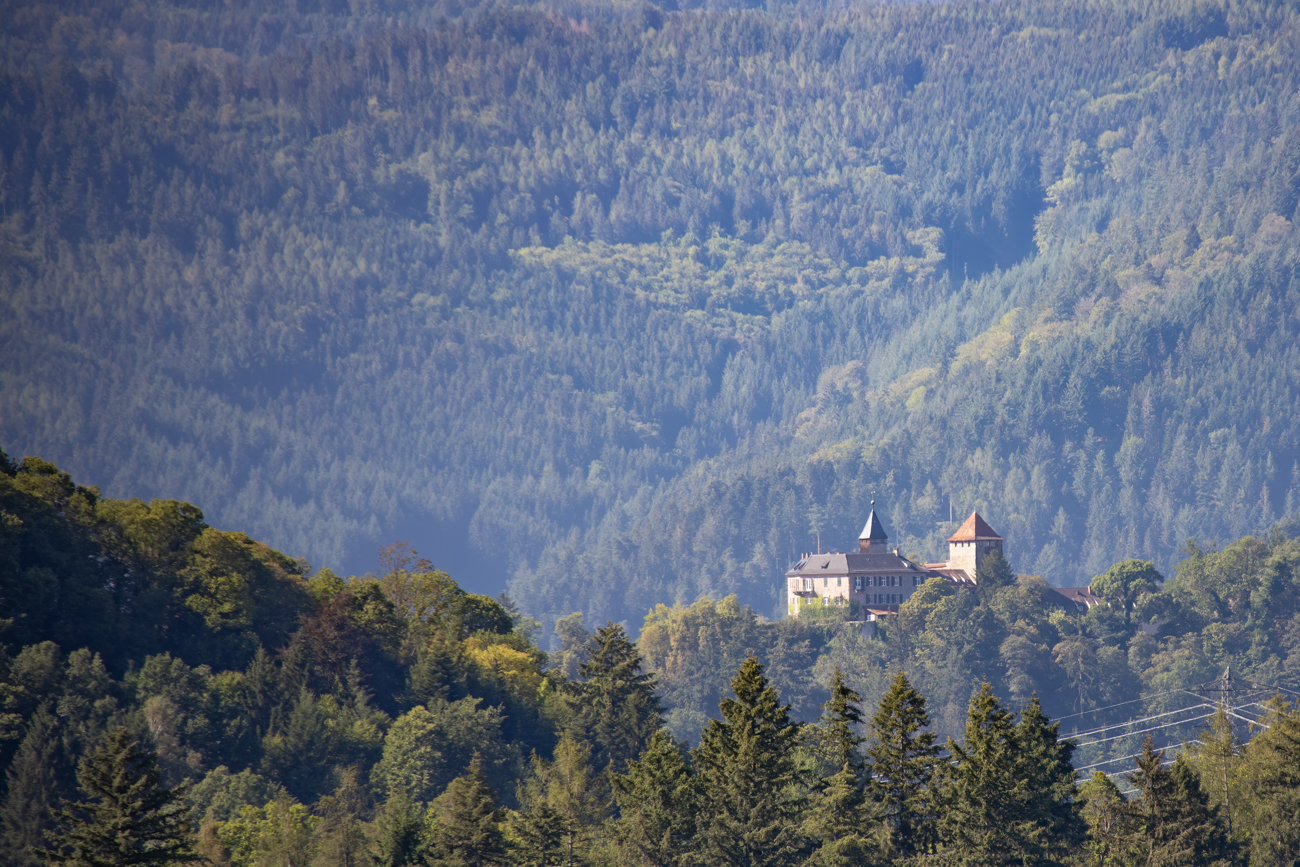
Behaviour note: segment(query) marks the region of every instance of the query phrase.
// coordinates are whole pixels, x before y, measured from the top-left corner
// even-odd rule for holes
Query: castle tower
[[[948,567],[962,569],[973,580],[976,574],[977,566],[989,552],[996,549],[1001,553],[1004,539],[991,528],[977,512],[973,511],[969,517],[949,540],[949,550]]]
[[[873,508],[859,538],[859,553],[883,553],[887,551],[886,545],[888,537],[879,518]]]

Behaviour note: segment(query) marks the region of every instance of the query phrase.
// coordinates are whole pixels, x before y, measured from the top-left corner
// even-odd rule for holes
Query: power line
[[[1183,720],[1167,723],[1157,726],[1100,739],[1084,744],[1079,744],[1079,748],[1091,746],[1136,735],[1160,730],[1171,726],[1192,723],[1209,718],[1214,714],[1204,714],[1204,715]]]
[[[1134,703],[1141,702],[1146,702],[1159,697],[1177,692],[1184,691],[1177,688],[1122,702],[1103,707],[1091,709],[1063,716],[1057,718],[1058,722],[1074,717],[1093,713],[1097,713]]]
[[[1078,767],[1075,771],[1082,771],[1103,766],[1103,765],[1135,758],[1144,754],[1140,752],[1135,754],[1107,759],[1093,764]],[[1193,743],[1202,743],[1197,739],[1191,739],[1182,743],[1167,745],[1157,748],[1160,752],[1171,749],[1178,749]]]
[[[1300,696],[1300,692],[1275,684],[1264,684],[1254,681],[1243,687],[1237,686],[1228,667],[1220,678],[1185,688],[1167,690],[1141,698],[1071,715],[1075,717],[1141,702],[1149,702],[1178,692],[1198,700],[1196,704],[1119,723],[1115,723],[1061,737],[1059,741],[1074,740],[1079,749],[1093,747],[1127,737],[1183,726],[1208,719],[1221,709],[1229,719],[1246,723],[1250,730],[1271,728],[1263,718],[1275,709],[1262,700],[1268,695],[1278,696],[1282,693]],[[1107,765],[1136,758],[1143,753],[1105,759],[1076,768],[1077,779],[1083,780],[1085,771],[1103,768]],[[1192,744],[1202,743],[1199,739],[1194,738],[1159,748],[1162,754],[1182,749]],[[1126,731],[1134,726],[1174,717],[1180,718],[1134,731]],[[1211,710],[1203,716],[1183,717],[1188,711]],[[1118,777],[1131,772],[1122,770],[1103,774],[1108,778]],[[1130,788],[1119,793],[1125,796],[1133,794],[1138,789]],[[1161,761],[1162,766],[1172,764],[1177,757]],[[1079,744],[1076,739],[1088,737],[1096,739]],[[1207,704],[1212,694],[1218,700]]]
[[[1238,713],[1255,706],[1265,707],[1258,699],[1272,689],[1274,696],[1283,691],[1300,696],[1300,692],[1275,684],[1268,684],[1252,681],[1249,687],[1237,687],[1228,666],[1220,678],[1187,687],[1168,690],[1101,708],[1083,711],[1060,718],[1062,720],[1111,709],[1139,702],[1150,702],[1161,697],[1181,693],[1198,700],[1198,704],[1119,723],[1114,723],[1060,737],[1057,741],[1086,738],[1202,708],[1216,709],[1221,705],[1231,717],[1251,725],[1267,728],[1267,724]],[[1126,734],[1140,734],[1198,721],[1206,717],[1196,717],[1180,720]],[[1082,748],[1118,739],[1127,735],[1098,738],[1100,739],[1076,745]],[[1217,693],[1219,701],[1213,705],[1205,704],[1209,693]],[[1253,699],[1242,703],[1235,701],[1239,696]]]
[[[1075,733],[1064,737],[1058,738],[1058,742],[1074,738],[1082,738],[1108,731],[1114,728],[1138,724],[1163,717],[1181,713],[1201,707],[1210,707],[1202,703],[1193,706],[1120,723],[1111,724],[1088,731]]]

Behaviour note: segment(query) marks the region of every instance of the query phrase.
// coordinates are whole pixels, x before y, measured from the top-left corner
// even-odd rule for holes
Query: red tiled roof
[[[991,540],[1004,541],[1004,538],[997,534],[977,512],[973,511],[970,516],[961,526],[954,535],[949,538],[949,542],[964,541]]]

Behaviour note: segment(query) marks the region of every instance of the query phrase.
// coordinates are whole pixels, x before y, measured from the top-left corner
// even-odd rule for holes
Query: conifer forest
[[[1293,0],[954,0],[950,2],[647,0],[222,0],[0,0],[0,865],[170,864],[239,867],[1018,865],[1291,865],[1300,862],[1300,6]],[[934,577],[867,630],[858,610],[814,604],[789,617],[785,573],[807,551],[851,550],[874,503],[899,553],[919,563],[943,560],[957,523],[977,509],[1007,540],[967,587]],[[1071,608],[1053,588],[1087,586],[1105,603]]]

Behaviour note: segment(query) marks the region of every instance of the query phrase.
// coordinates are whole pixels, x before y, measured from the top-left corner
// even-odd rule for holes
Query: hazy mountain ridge
[[[0,436],[11,451],[43,453],[113,494],[180,496],[290,552],[364,571],[380,543],[408,536],[471,587],[493,588],[513,574],[512,592],[536,613],[636,619],[655,602],[735,591],[766,612],[791,551],[850,543],[874,493],[904,550],[935,554],[950,496],[958,513],[977,506],[1006,537],[1017,569],[1079,584],[1127,554],[1169,565],[1187,536],[1226,539],[1261,530],[1296,506],[1295,212],[1300,191],[1294,15],[1253,4],[1073,9],[1014,2],[810,12],[613,13],[582,22],[536,10],[491,9],[434,24],[394,6],[392,18],[193,11],[136,25],[125,12],[15,7],[0,109],[4,323],[0,370]]]

